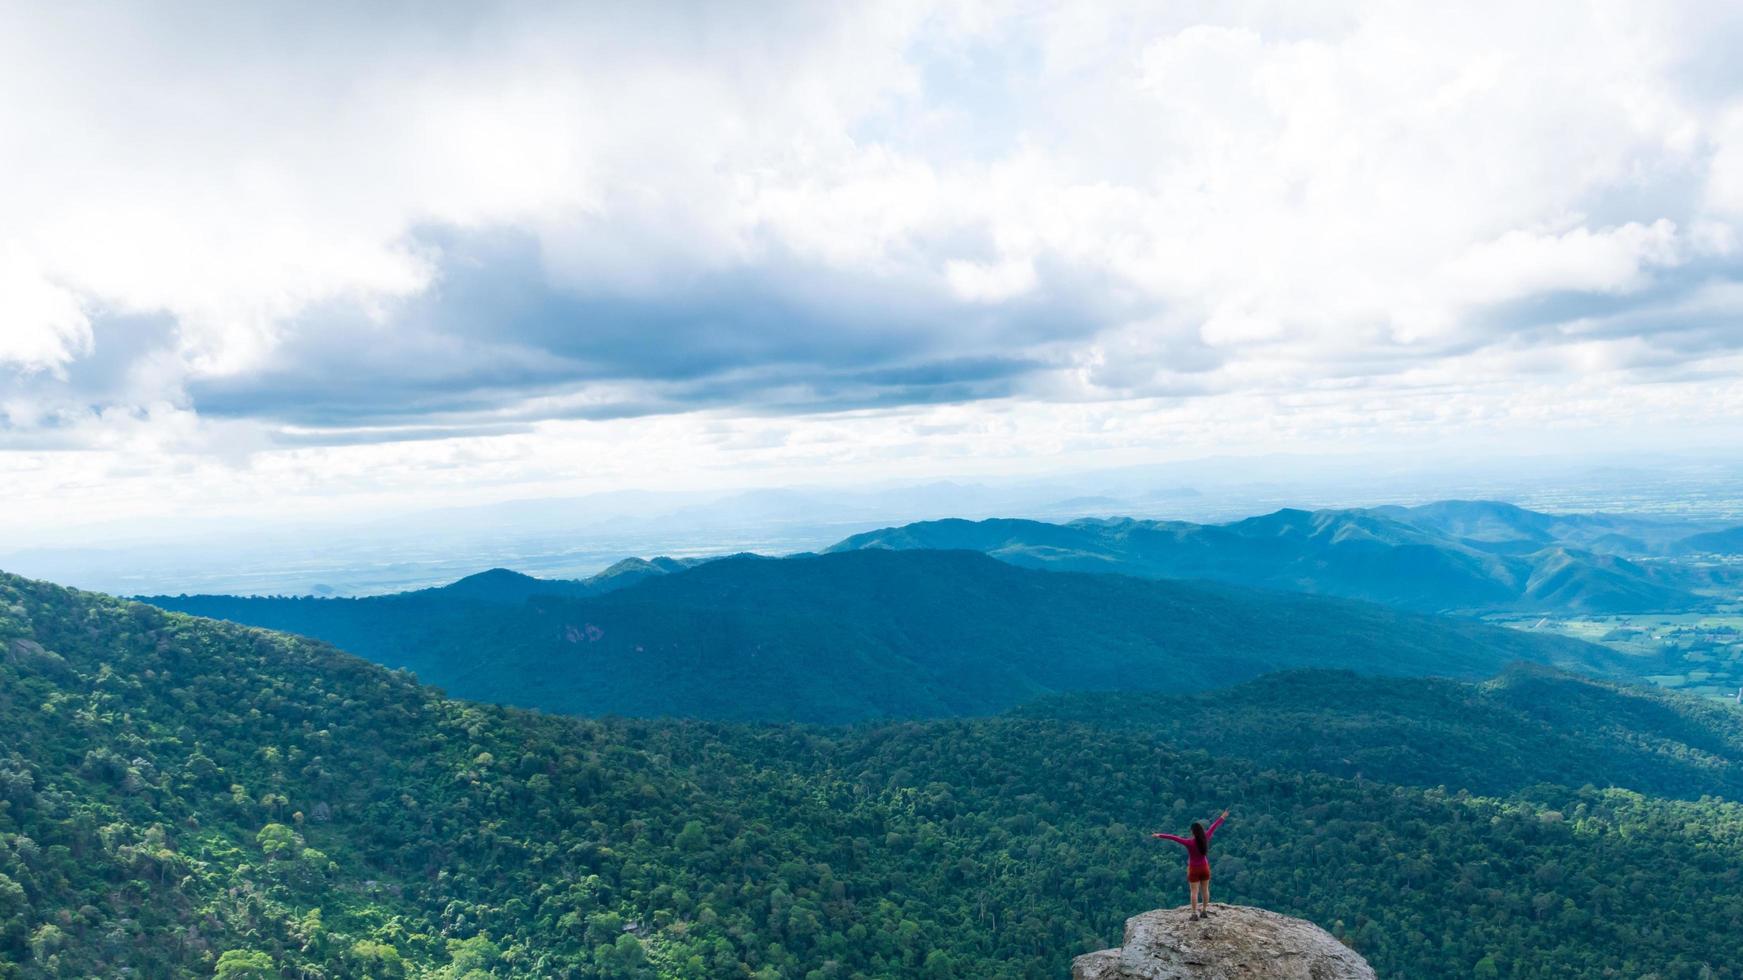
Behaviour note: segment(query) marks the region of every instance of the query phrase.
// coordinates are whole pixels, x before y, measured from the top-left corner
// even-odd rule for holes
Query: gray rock
[[[62,656],[46,649],[34,640],[20,637],[12,639],[10,644],[0,645],[0,662],[23,667],[58,677],[70,675],[70,668]]]
[[[1212,905],[1212,915],[1194,922],[1187,907],[1147,912],[1127,920],[1123,947],[1078,956],[1073,965],[1073,980],[1376,980],[1374,971],[1363,958],[1322,929],[1308,922],[1251,907]]]

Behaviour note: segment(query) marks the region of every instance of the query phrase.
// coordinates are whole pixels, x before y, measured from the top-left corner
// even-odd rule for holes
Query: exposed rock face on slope
[[[1150,911],[1127,920],[1123,947],[1078,956],[1073,965],[1073,980],[1375,980],[1375,973],[1365,960],[1324,930],[1308,922],[1259,909],[1218,904],[1207,918],[1193,921],[1187,908]]]

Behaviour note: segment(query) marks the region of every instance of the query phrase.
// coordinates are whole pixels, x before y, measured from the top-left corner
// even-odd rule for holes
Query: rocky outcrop
[[[1308,922],[1251,907],[1213,905],[1210,916],[1193,921],[1187,908],[1150,911],[1127,920],[1123,947],[1082,955],[1073,962],[1073,980],[1376,980],[1374,971],[1363,958],[1322,929]]]

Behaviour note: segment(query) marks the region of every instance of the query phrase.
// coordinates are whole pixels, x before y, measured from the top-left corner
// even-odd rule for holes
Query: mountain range
[[[542,581],[495,571],[440,589],[361,599],[195,596],[150,598],[161,608],[313,636],[464,697],[567,713],[778,721],[843,722],[874,718],[986,715],[1053,692],[1095,690],[1202,690],[1293,667],[1350,668],[1370,673],[1480,677],[1520,660],[1614,674],[1650,672],[1648,665],[1591,644],[1336,598],[1220,585],[1036,570],[968,551],[866,549],[777,559],[740,555],[673,571],[639,568],[578,589],[640,579],[596,594],[553,594]]]
[[[872,549],[969,549],[1027,567],[1117,573],[1154,578],[1214,580],[1239,585],[1358,598],[1423,612],[1534,612],[1566,614],[1661,612],[1699,608],[1713,600],[1700,590],[1733,589],[1743,578],[1736,568],[1693,565],[1667,556],[1718,551],[1730,539],[1723,534],[1693,533],[1690,524],[1610,515],[1548,515],[1497,502],[1446,501],[1417,507],[1309,511],[1289,509],[1220,525],[1108,518],[1059,524],[1017,519],[927,521],[858,534],[831,547],[832,552]]]
[[[1729,951],[1743,916],[1743,810],[1735,800],[1743,716],[1732,706],[1526,667],[1479,684],[1330,672],[1281,673],[1213,694],[1072,694],[1031,703],[1016,715],[834,727],[571,718],[461,701],[324,644],[0,574],[0,976],[575,978],[598,980],[932,977],[1058,980],[1074,955],[1115,942],[1125,915],[1177,895],[1180,854],[1148,837],[1229,807],[1214,853],[1218,896],[1322,923],[1387,976],[1743,976]],[[905,556],[869,554],[782,562],[739,559],[657,578],[604,596],[530,601],[449,600],[474,609],[533,610],[658,608],[635,595],[680,586],[696,615],[725,603],[832,595],[850,568],[862,611],[936,582]],[[1069,606],[1048,584],[1144,589],[1160,637],[1174,634],[1168,603],[1190,602],[1221,618],[1242,615],[1249,592],[1015,569],[972,554],[918,556],[950,571],[988,570],[934,603],[972,615],[1015,612],[1006,589],[1055,616]],[[1257,625],[1312,633],[1306,615],[1396,631],[1418,618],[1338,600],[1281,596],[1292,615]],[[994,633],[1004,643],[1047,618],[1033,614]],[[1439,656],[1428,634],[1401,651]],[[1374,651],[1382,638],[1353,633],[1351,648]]]

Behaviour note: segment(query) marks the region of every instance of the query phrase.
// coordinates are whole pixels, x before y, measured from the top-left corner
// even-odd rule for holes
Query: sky
[[[357,513],[619,489],[828,485],[1067,470],[1262,454],[1629,452],[1675,448],[1734,455],[1743,441],[1743,65],[1743,8],[1731,3],[1321,3],[384,4],[0,4],[0,534],[42,533],[96,521]]]

